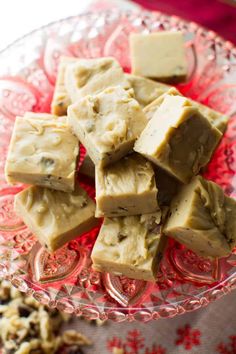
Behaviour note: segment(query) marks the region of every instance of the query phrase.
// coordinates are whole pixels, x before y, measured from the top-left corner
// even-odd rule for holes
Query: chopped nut
[[[27,297],[16,289],[7,281],[2,281],[0,284],[0,312],[1,316],[0,321],[0,342],[2,346],[2,354],[54,354],[58,353],[71,354],[84,354],[80,347],[83,345],[90,345],[91,341],[86,337],[80,333],[73,330],[67,330],[61,335],[58,334],[61,326],[63,322],[67,322],[70,317],[68,314],[61,313],[55,309],[51,310],[40,304],[33,297]]]
[[[68,345],[76,344],[77,345],[91,345],[91,341],[85,336],[82,334],[74,330],[66,330],[63,334],[62,336],[63,340],[64,343]]]
[[[113,354],[125,354],[124,350],[122,348],[118,348],[116,347],[114,348],[113,349]]]

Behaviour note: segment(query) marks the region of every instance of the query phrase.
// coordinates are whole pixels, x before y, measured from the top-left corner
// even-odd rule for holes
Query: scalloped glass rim
[[[180,21],[188,25],[192,25],[197,28],[209,33],[215,38],[215,40],[219,39],[227,45],[229,45],[229,50],[236,52],[236,47],[231,41],[227,40],[214,31],[193,21],[189,21],[185,20],[178,16],[174,15],[169,15],[162,13],[158,11],[154,11],[142,10],[142,15],[150,15],[151,13],[171,19],[172,19],[176,22]],[[74,19],[80,17],[84,17],[94,15],[94,11],[87,11],[77,15],[72,15],[58,20],[52,21],[33,30],[17,38],[5,47],[0,50],[0,55],[22,40],[26,39],[35,33],[39,31],[60,23],[66,22]],[[104,10],[99,14],[101,15],[114,13],[117,14],[133,14],[137,13],[138,15],[138,10],[134,11],[126,10],[119,10]]]
[[[101,319],[110,318],[117,311],[121,311],[124,315],[121,320],[138,320],[145,321],[162,317],[169,317],[207,305],[214,297],[219,298],[236,287],[236,271],[227,278],[206,290],[193,295],[193,297],[196,301],[196,306],[188,307],[188,298],[180,301],[169,302],[168,304],[152,305],[149,304],[147,308],[139,306],[121,306],[116,304],[113,308],[109,306],[100,306],[97,304],[89,304],[81,300],[73,299],[69,299],[68,304],[71,304],[71,308],[67,306],[64,310],[78,314],[84,313],[91,318],[96,315],[85,311],[91,309],[95,309],[99,312],[97,314]],[[218,44],[224,53],[224,61],[219,65],[224,65],[226,73],[228,69],[227,65],[232,67],[236,61],[236,49],[231,42],[225,40],[212,31],[207,30],[193,22],[187,22],[175,16],[170,16],[157,12],[153,13],[146,11],[139,12],[121,11],[116,10],[101,12],[97,18],[103,17],[106,18],[114,16],[117,20],[125,18],[129,21],[129,18],[136,17],[140,22],[139,26],[142,26],[142,21],[148,20],[151,21],[159,21],[162,26],[167,25],[180,28],[184,30],[191,30],[194,34],[199,33],[211,40],[213,47],[209,47],[212,52],[209,54],[213,59],[208,60],[213,60],[217,56]],[[53,307],[60,307],[59,301],[65,299],[65,295],[57,296],[55,301],[45,297],[41,299],[42,291],[46,296],[47,292],[42,285],[37,284],[37,290],[34,290],[35,284],[27,279],[27,282],[18,275],[16,276],[8,274],[6,269],[4,263],[0,263],[0,273],[3,277],[7,278],[17,287],[22,291],[35,296],[39,301],[46,302]],[[79,19],[95,16],[93,12],[88,12],[75,16],[73,16],[50,23],[35,30],[16,40],[0,52],[0,62],[2,57],[9,51],[34,35],[44,30],[46,32],[56,26],[69,23],[74,21],[79,22]],[[200,94],[190,86],[191,96],[196,97]],[[227,112],[231,114],[235,112],[235,107],[227,107]],[[111,50],[113,44],[109,36],[110,42],[107,51]],[[194,66],[190,78],[192,81],[192,76],[197,72]],[[57,283],[63,283],[63,279]],[[136,317],[139,313],[144,313],[139,316]],[[229,62],[224,62],[226,58]],[[75,305],[80,305],[76,309]],[[150,310],[156,312],[150,313]],[[54,289],[50,289],[51,293]],[[205,297],[206,293],[209,296]],[[164,312],[159,312],[164,309]]]

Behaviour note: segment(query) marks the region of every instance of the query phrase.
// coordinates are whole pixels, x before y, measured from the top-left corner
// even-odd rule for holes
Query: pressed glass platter
[[[231,43],[225,41],[212,32],[204,29],[193,23],[189,23],[175,17],[171,17],[155,12],[116,12],[89,13],[62,20],[39,29],[20,39],[0,53],[0,239],[0,277],[8,279],[21,291],[32,295],[39,301],[67,312],[93,319],[111,319],[118,322],[129,320],[145,321],[173,316],[202,307],[226,294],[236,287],[236,250],[230,257],[213,261],[200,258],[171,239],[158,274],[158,280],[155,284],[134,280],[105,273],[101,274],[93,271],[91,267],[90,253],[99,228],[77,239],[52,255],[48,254],[37,242],[35,237],[15,214],[13,210],[14,195],[23,188],[23,184],[8,186],[4,177],[4,164],[15,117],[27,111],[49,112],[59,57],[65,55],[90,58],[102,56],[115,56],[126,71],[130,70],[128,38],[130,32],[141,32],[145,33],[163,30],[182,30],[185,35],[189,72],[187,83],[178,86],[182,93],[231,116],[228,129],[204,176],[221,185],[227,194],[236,198],[236,50]],[[94,182],[78,174],[78,180],[94,198]]]

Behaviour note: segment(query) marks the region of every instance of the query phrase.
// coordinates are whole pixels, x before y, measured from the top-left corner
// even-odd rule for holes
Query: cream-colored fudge
[[[205,116],[212,124],[214,126],[215,126],[223,135],[226,130],[228,122],[230,117],[211,108],[204,105],[193,100],[190,100],[190,102],[198,108],[201,114]]]
[[[154,171],[150,162],[138,154],[133,154],[123,158],[117,162],[109,166],[103,168],[99,167],[96,168],[96,217],[108,216],[110,217],[121,216],[125,216],[151,213],[157,211],[159,208],[157,200],[157,189],[156,187]]]
[[[216,128],[200,113],[196,107],[192,105],[190,101],[183,97],[179,96],[173,96],[167,95],[161,105],[147,125],[136,142],[134,150],[138,152],[171,174],[181,182],[188,183],[192,177],[198,173],[202,167],[208,163],[214,151],[222,136],[221,132]]]
[[[86,148],[87,152],[95,165],[100,165],[104,166],[109,164],[118,160],[132,150],[135,141],[146,125],[147,120],[140,106],[136,100],[132,98],[129,92],[119,86],[109,88],[96,95],[87,96],[72,105],[68,109],[68,122],[77,137]]]
[[[53,97],[51,105],[51,110],[52,114],[54,114],[58,116],[63,116],[67,115],[67,109],[71,102],[69,95],[67,92],[65,85],[65,75],[66,67],[71,64],[74,63],[79,60],[78,58],[68,57],[62,56],[59,63],[57,77],[55,85]]]
[[[52,114],[44,113],[27,112],[24,114],[24,118],[30,118],[40,120],[46,120],[50,121],[51,120],[57,122],[59,122],[67,124],[67,116],[57,116]]]
[[[95,204],[83,189],[77,186],[74,192],[70,193],[66,193],[61,191],[57,191],[42,187],[36,186],[32,186],[15,195],[15,210],[17,214],[21,216],[24,222],[37,237],[40,243],[52,252],[63,246],[63,245],[81,235],[96,226],[97,222],[94,216],[95,210]]]
[[[200,113],[208,119],[211,123],[214,126],[223,133],[225,132],[229,118],[228,116],[214,110],[213,109],[202,104],[189,98],[188,99],[192,105],[197,107]],[[182,96],[181,94],[176,88],[172,87],[167,91],[153,101],[143,109],[144,113],[149,121],[153,116],[156,111],[160,106],[164,100],[166,96],[167,95],[178,96]]]
[[[164,92],[161,96],[158,97],[149,104],[143,108],[143,110],[148,120],[151,120],[157,110],[161,105],[166,97],[167,96],[182,96],[180,92],[174,87],[171,87],[168,91]],[[189,97],[188,100],[190,101]]]
[[[50,120],[42,120],[18,117],[15,122],[14,128],[10,144],[5,169],[5,174],[7,181],[11,184],[19,182],[30,184],[34,184],[65,191],[74,191],[76,163],[79,152],[79,146],[77,138],[73,135],[68,125],[61,122],[57,122]]]
[[[132,73],[134,74],[146,77],[153,78],[166,82],[179,82],[184,81],[187,75],[187,62],[185,57],[184,40],[183,34],[179,32],[160,31],[155,33],[143,34],[131,33],[130,38],[131,59]]]
[[[193,179],[189,185],[183,186],[175,198],[173,199],[170,211],[170,215],[164,228],[165,234],[171,236],[181,243],[201,256],[208,257],[222,257],[227,256],[236,245],[236,201],[225,195],[222,189],[215,183],[208,181],[198,175]]]
[[[126,74],[127,79],[129,82],[134,91],[134,97],[139,103],[142,107],[144,107],[151,103],[154,100],[166,92],[171,88],[171,86],[152,80],[139,76],[128,74]]]
[[[81,59],[72,65],[67,66],[65,73],[65,86],[70,98],[73,103],[85,96],[95,94],[102,91],[107,88],[111,86],[115,86],[119,85],[125,88],[130,88],[130,85],[121,67],[117,61],[113,58],[109,57],[102,57],[104,58],[88,59]]]
[[[95,179],[95,166],[93,162],[90,158],[88,154],[86,154],[82,163],[79,169],[79,172],[93,179]]]
[[[110,272],[119,275],[124,275],[131,278],[149,281],[155,281],[157,276],[158,267],[164,251],[167,239],[161,232],[161,212],[158,213],[134,216],[121,217],[117,218],[105,218],[91,255],[94,270],[104,272]]]

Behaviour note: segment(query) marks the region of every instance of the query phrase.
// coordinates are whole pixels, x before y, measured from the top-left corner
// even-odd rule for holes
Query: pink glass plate
[[[68,55],[82,57],[115,56],[121,63],[126,71],[130,70],[128,38],[130,32],[148,32],[179,29],[185,33],[189,70],[188,82],[177,87],[185,94],[231,116],[229,128],[212,161],[204,176],[219,183],[229,195],[236,196],[236,74],[236,50],[231,43],[226,42],[215,34],[192,23],[158,13],[141,12],[131,13],[117,11],[98,14],[89,13],[63,20],[37,30],[16,42],[0,53],[0,191],[0,276],[8,279],[20,290],[35,297],[39,301],[67,312],[85,316],[91,319],[111,319],[115,321],[136,320],[145,322],[149,320],[173,316],[197,309],[222,296],[236,287],[236,251],[229,257],[215,262],[200,258],[174,241],[170,241],[159,271],[158,280],[155,284],[133,280],[108,274],[102,274],[92,271],[91,266],[90,254],[98,229],[82,236],[51,256],[37,243],[34,236],[14,213],[13,208],[14,195],[21,189],[23,185],[8,186],[4,178],[4,163],[15,116],[22,115],[25,111],[48,112],[56,76],[59,55]],[[79,175],[79,180],[88,190],[94,196],[93,182]]]

